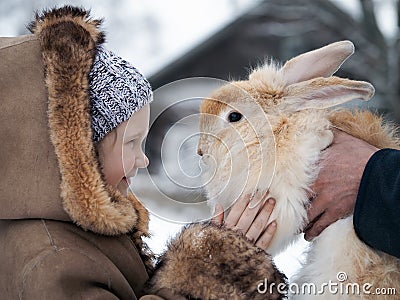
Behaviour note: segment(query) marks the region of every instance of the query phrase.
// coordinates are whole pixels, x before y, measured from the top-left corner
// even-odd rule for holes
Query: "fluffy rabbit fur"
[[[368,100],[374,95],[374,88],[370,83],[331,76],[354,51],[354,45],[348,41],[341,41],[298,56],[288,61],[283,67],[270,63],[254,70],[246,81],[235,81],[221,87],[201,103],[199,152],[202,156],[203,170],[206,190],[211,207],[218,201],[227,209],[239,195],[252,194],[264,194],[269,190],[269,195],[277,200],[271,220],[276,220],[278,225],[276,234],[268,250],[272,255],[276,255],[297,239],[307,220],[306,208],[309,204],[310,187],[318,173],[318,162],[323,155],[322,151],[332,143],[332,127],[337,127],[380,148],[388,147],[399,149],[400,144],[392,127],[384,125],[381,118],[366,111],[333,110],[328,108],[356,99]],[[351,216],[334,223],[311,242],[307,260],[294,280],[298,283],[315,283],[317,288],[330,281],[339,282],[336,277],[339,272],[346,272],[348,279],[344,283],[360,283],[360,289],[365,282],[377,287],[393,287],[400,293],[400,264],[398,259],[372,249],[360,241],[355,234]],[[326,290],[320,299],[360,299],[360,295],[332,295]],[[297,298],[309,299],[311,295],[293,295]],[[370,295],[364,299],[376,299]]]

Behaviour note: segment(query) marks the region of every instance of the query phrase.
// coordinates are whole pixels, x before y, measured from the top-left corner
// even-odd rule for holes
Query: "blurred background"
[[[199,177],[201,171],[196,153],[199,101],[220,83],[226,80],[244,79],[252,68],[272,58],[283,63],[292,57],[335,41],[349,39],[355,44],[356,52],[342,67],[337,75],[370,82],[376,87],[376,94],[372,100],[366,103],[353,102],[349,104],[378,112],[391,122],[400,122],[400,78],[399,19],[400,9],[398,0],[213,0],[121,0],[117,1],[1,0],[0,5],[0,36],[13,36],[27,34],[26,26],[34,17],[34,11],[65,4],[76,5],[92,10],[92,16],[105,19],[103,27],[107,34],[107,47],[133,64],[148,78],[154,90],[155,100],[152,105],[151,127],[145,146],[145,150],[151,162],[148,169],[139,173],[132,183],[132,189],[145,203],[152,213],[150,225],[153,236],[148,242],[151,248],[158,254],[163,250],[168,237],[172,236],[187,222],[210,217],[210,208],[205,204]],[[277,264],[289,277],[295,272],[304,256],[299,254],[308,244],[301,240],[287,251],[276,258]]]

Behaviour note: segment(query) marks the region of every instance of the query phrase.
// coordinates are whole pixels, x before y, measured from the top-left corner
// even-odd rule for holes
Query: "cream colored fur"
[[[309,203],[308,192],[319,171],[318,162],[322,157],[322,150],[329,146],[333,139],[332,124],[379,147],[398,147],[399,143],[390,127],[383,125],[382,120],[368,112],[330,111],[327,108],[358,98],[367,100],[373,96],[374,89],[369,83],[349,80],[331,76],[353,52],[354,48],[351,42],[344,41],[301,55],[287,62],[282,68],[268,64],[256,70],[249,76],[249,80],[233,82],[221,88],[202,103],[201,108],[199,152],[203,153],[205,187],[211,207],[217,202],[228,208],[238,196],[248,194],[263,194],[269,191],[269,195],[277,200],[271,219],[278,222],[277,232],[267,252],[276,255],[297,239],[307,221],[306,208]],[[337,281],[337,272],[346,272],[348,279],[345,283],[369,283],[376,287],[394,287],[400,293],[400,264],[398,259],[371,249],[359,240],[353,231],[352,216],[333,224],[311,243],[308,259],[296,278],[294,282],[319,284]],[[333,295],[326,292],[320,299],[363,299],[358,295]],[[238,122],[230,123],[227,118],[232,111],[241,113],[244,117]],[[310,299],[311,295],[293,295],[302,299]],[[378,297],[364,295],[366,299],[383,299]]]

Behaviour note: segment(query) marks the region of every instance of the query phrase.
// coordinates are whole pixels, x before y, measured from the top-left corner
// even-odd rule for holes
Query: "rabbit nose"
[[[203,156],[203,153],[201,149],[199,148],[197,149],[197,153],[199,156]]]

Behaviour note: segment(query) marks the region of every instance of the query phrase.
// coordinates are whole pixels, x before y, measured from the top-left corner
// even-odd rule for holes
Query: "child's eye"
[[[140,146],[144,146],[142,145],[143,143],[144,142],[139,140],[139,139],[135,139],[128,142],[128,143],[132,148],[136,146],[137,145],[139,145],[138,142],[139,144],[140,142]]]
[[[132,146],[132,148],[135,144],[136,140],[135,139],[133,140],[128,140],[130,141],[126,142],[126,145]]]

